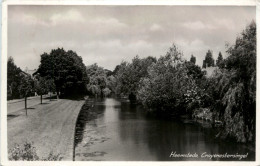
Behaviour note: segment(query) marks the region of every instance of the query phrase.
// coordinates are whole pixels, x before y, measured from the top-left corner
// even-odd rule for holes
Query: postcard
[[[258,46],[259,1],[230,2],[208,1],[112,1],[12,1],[7,0],[2,3],[2,45],[1,68],[1,165],[104,165],[192,165],[260,165],[259,150],[259,106],[257,102],[259,97],[257,63]]]

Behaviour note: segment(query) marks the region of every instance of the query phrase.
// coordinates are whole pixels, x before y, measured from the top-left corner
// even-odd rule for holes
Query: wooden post
[[[27,97],[25,97],[25,105],[26,115],[27,117]]]
[[[41,105],[42,103],[42,93],[41,95]]]
[[[57,93],[57,101],[59,98],[59,91],[55,92]]]

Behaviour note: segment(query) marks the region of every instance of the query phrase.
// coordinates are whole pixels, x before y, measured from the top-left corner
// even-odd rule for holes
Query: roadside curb
[[[83,99],[81,102],[75,110],[76,111],[78,112],[74,114],[73,115],[72,122],[73,124],[71,128],[73,131],[72,130],[71,135],[69,139],[69,144],[67,146],[66,152],[65,152],[62,160],[65,161],[74,161],[75,159],[75,136],[77,120],[82,107],[85,103],[86,99],[86,97],[84,101]]]
[[[76,129],[77,122],[82,108],[84,104],[85,104],[89,97],[87,96],[85,97],[84,98],[84,102],[81,107],[76,117],[75,124],[74,125],[73,140],[73,148],[72,153],[73,151],[72,157],[72,161],[75,161],[75,143]]]

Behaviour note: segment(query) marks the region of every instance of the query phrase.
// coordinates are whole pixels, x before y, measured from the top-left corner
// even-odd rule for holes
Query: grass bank
[[[37,155],[41,158],[47,158],[51,151],[54,154],[60,154],[62,160],[73,160],[74,138],[74,133],[76,121],[80,111],[83,105],[85,100],[78,100],[60,99],[47,102],[46,104],[34,106],[34,109],[28,110],[28,116],[22,115],[18,116],[7,121],[8,147],[9,150],[14,148],[16,144],[22,146],[27,142],[32,142],[36,150]]]

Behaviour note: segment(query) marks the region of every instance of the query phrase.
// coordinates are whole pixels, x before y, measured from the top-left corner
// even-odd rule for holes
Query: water
[[[243,160],[255,160],[255,152],[251,150],[246,146],[242,144],[238,144],[231,142],[217,141],[219,140],[214,139],[216,131],[206,125],[203,126],[188,120],[163,120],[152,118],[147,116],[142,106],[131,105],[127,102],[111,98],[100,100],[93,100],[93,111],[97,111],[102,112],[92,120],[85,123],[81,142],[76,145],[75,152],[75,161],[97,160],[108,161],[154,161],[203,160],[240,160],[237,158],[218,158],[202,157],[201,154],[234,154],[245,155]],[[168,157],[172,154],[193,154],[195,157]]]

